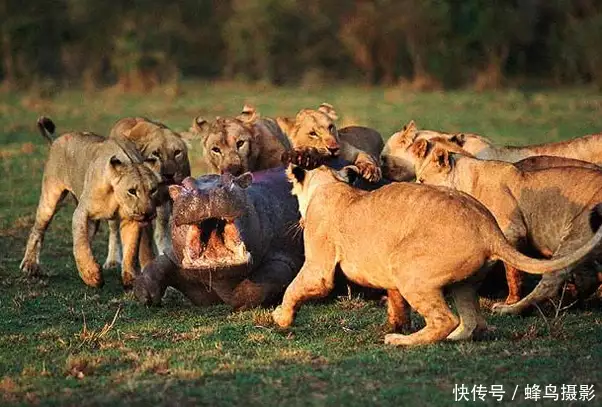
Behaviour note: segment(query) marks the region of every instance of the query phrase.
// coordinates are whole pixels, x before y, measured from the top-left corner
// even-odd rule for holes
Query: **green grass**
[[[584,88],[524,94],[516,91],[480,94],[461,92],[423,94],[394,89],[340,87],[305,90],[261,88],[240,85],[192,83],[181,96],[167,97],[161,90],[149,95],[124,95],[107,92],[87,94],[69,90],[45,101],[26,94],[0,94],[0,163],[3,174],[0,189],[0,404],[89,405],[409,405],[452,405],[454,384],[479,385],[503,384],[509,399],[518,384],[517,406],[542,403],[523,399],[524,385],[531,384],[565,384],[596,384],[596,393],[602,392],[602,311],[594,306],[566,313],[550,327],[540,315],[518,318],[487,315],[489,323],[497,327],[485,340],[465,343],[445,343],[413,349],[396,349],[383,345],[385,310],[379,303],[357,299],[343,299],[303,307],[292,330],[283,332],[271,326],[268,309],[231,313],[227,307],[195,308],[176,292],[169,292],[162,308],[147,309],[121,290],[117,272],[105,273],[107,284],[102,290],[88,289],[78,277],[71,252],[70,218],[74,207],[70,203],[56,216],[47,234],[41,260],[48,277],[36,281],[22,277],[18,268],[38,200],[46,147],[34,126],[37,116],[44,114],[53,118],[60,130],[91,130],[105,135],[113,122],[126,115],[144,115],[164,121],[175,129],[186,130],[194,116],[235,115],[245,102],[255,103],[264,115],[293,114],[299,109],[328,101],[337,108],[343,122],[374,126],[386,137],[414,118],[421,128],[472,131],[489,136],[500,143],[521,144],[559,140],[602,130],[602,96]],[[106,227],[93,248],[101,263],[106,252]],[[201,169],[199,149],[191,151],[195,176]],[[486,404],[499,404],[488,395]]]

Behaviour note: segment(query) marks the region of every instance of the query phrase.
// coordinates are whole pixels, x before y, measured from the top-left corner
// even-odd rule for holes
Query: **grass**
[[[401,89],[356,88],[348,87],[314,89],[264,88],[230,84],[190,83],[183,94],[175,97],[158,90],[150,95],[125,95],[108,92],[88,94],[69,89],[47,101],[28,94],[0,94],[0,166],[4,175],[0,184],[0,389],[0,405],[308,405],[446,405],[454,402],[453,385],[503,385],[508,401],[518,384],[519,390],[514,403],[529,405],[542,403],[523,399],[526,384],[557,385],[559,395],[563,384],[594,384],[596,393],[602,391],[602,311],[593,306],[566,312],[557,321],[546,321],[536,313],[529,317],[487,316],[489,323],[497,327],[484,341],[445,343],[413,349],[395,349],[383,345],[385,309],[377,303],[352,297],[303,307],[292,330],[282,332],[271,325],[268,309],[233,313],[225,306],[194,308],[177,292],[169,292],[162,308],[152,309],[137,304],[131,294],[122,292],[117,272],[105,273],[107,284],[102,290],[87,288],[78,277],[71,252],[70,218],[74,207],[70,203],[57,214],[47,234],[41,260],[47,276],[38,280],[23,278],[18,268],[37,204],[46,148],[45,141],[35,132],[34,121],[41,113],[52,117],[61,131],[76,129],[106,133],[114,121],[126,115],[145,115],[162,120],[175,129],[187,129],[193,117],[237,114],[244,102],[254,103],[264,115],[294,114],[298,109],[328,101],[338,109],[342,122],[374,126],[386,137],[414,118],[421,128],[472,131],[490,136],[499,143],[523,144],[564,139],[602,130],[602,95],[583,88],[525,93],[518,91],[477,94],[463,91],[444,93],[409,93]],[[100,262],[106,252],[106,228],[93,246]],[[195,176],[202,170],[198,145],[191,153]],[[485,404],[499,404],[490,395]],[[542,404],[557,404],[548,399]]]

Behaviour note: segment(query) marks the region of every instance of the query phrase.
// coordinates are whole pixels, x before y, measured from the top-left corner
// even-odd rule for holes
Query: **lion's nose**
[[[338,146],[336,147],[328,147],[328,150],[332,156],[337,155],[340,149]]]

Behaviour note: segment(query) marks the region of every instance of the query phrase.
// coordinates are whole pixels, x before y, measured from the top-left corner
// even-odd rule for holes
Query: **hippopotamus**
[[[159,305],[167,287],[171,286],[180,291],[196,305],[228,304],[236,310],[271,305],[279,301],[285,289],[299,271],[304,261],[302,233],[299,224],[300,217],[296,198],[291,193],[291,187],[283,167],[234,176],[229,174],[207,174],[196,179],[188,177],[179,185],[171,185],[168,190],[173,201],[171,225],[172,247],[145,267],[134,283],[134,291],[137,298],[146,304]]]

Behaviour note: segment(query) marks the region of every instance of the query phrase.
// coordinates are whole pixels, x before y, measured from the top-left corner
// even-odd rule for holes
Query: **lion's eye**
[[[220,148],[218,147],[212,147],[211,150],[213,153],[220,154],[221,152]]]
[[[128,194],[133,195],[131,196],[136,196],[137,194],[137,192],[136,188],[131,188],[129,189],[128,190]]]
[[[160,152],[158,151],[153,151],[151,155],[155,157],[160,158]]]
[[[243,148],[242,147],[245,143],[245,141],[243,140],[239,140],[236,143],[236,145],[237,149]]]
[[[310,131],[312,132],[309,132],[309,136],[313,138],[318,138],[318,134],[314,131]]]
[[[175,150],[174,152],[174,156],[176,157],[180,157],[183,153],[183,151],[181,150]]]

